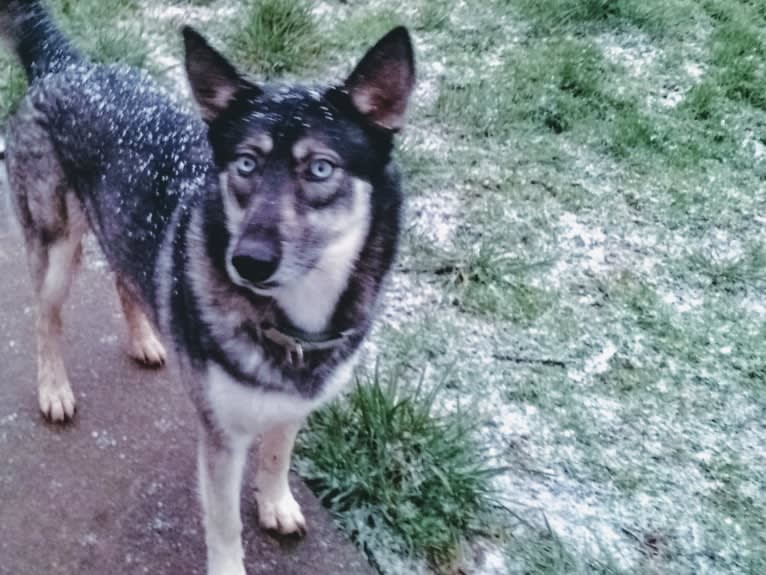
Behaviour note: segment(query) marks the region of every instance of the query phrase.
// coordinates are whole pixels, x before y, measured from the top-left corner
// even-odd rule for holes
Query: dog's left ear
[[[204,37],[190,27],[186,26],[182,29],[185,51],[185,66],[187,75],[194,97],[198,104],[204,120],[210,123],[226,109],[240,91],[247,89],[254,90],[258,89],[255,85],[247,81],[226,58],[208,44]]]
[[[389,130],[396,131],[403,127],[408,101],[415,85],[415,69],[413,48],[409,33],[405,27],[401,26],[391,31],[369,50],[345,82],[345,87],[355,108],[373,124]]]

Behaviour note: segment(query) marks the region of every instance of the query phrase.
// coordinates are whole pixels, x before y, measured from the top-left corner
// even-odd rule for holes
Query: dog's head
[[[195,31],[185,27],[186,68],[193,94],[209,127],[209,136],[219,173],[229,239],[226,268],[232,281],[257,293],[270,294],[324,266],[352,267],[369,229],[376,185],[390,161],[393,134],[403,126],[407,103],[414,85],[413,49],[407,30],[400,27],[391,31],[370,49],[342,85],[322,88],[260,85],[246,79]]]

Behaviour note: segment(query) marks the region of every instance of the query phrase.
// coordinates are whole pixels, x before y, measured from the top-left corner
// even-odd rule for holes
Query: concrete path
[[[195,489],[195,415],[181,385],[167,370],[151,371],[138,367],[124,354],[125,334],[110,276],[97,258],[87,257],[65,311],[65,357],[78,403],[78,414],[73,424],[63,427],[45,423],[37,410],[35,387],[34,307],[21,242],[8,232],[8,220],[0,207],[0,575],[204,575],[204,544]],[[328,514],[295,476],[292,485],[307,517],[309,533],[302,541],[279,540],[261,531],[257,525],[250,467],[243,496],[247,574],[304,575],[372,575],[371,568],[347,540],[337,532]],[[0,205],[5,191],[0,181]]]

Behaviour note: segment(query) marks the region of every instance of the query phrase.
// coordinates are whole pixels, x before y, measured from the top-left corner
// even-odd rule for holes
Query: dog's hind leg
[[[75,401],[61,354],[62,306],[69,291],[81,252],[81,239],[88,226],[80,205],[68,183],[43,123],[39,122],[33,107],[28,105],[23,107],[11,125],[7,155],[7,164],[12,201],[23,232],[29,264],[37,300],[37,326],[38,399],[41,411],[49,420],[62,422],[72,418],[75,411]]]
[[[116,285],[129,333],[129,347],[128,352],[131,357],[143,365],[150,367],[159,367],[165,364],[166,358],[166,352],[141,306],[124,282],[118,277],[116,281]]]
[[[288,481],[289,465],[294,442],[301,425],[290,423],[277,425],[262,435],[258,450],[255,482],[260,526],[266,529],[278,531],[283,534],[305,533],[306,523],[299,505],[292,495]]]
[[[50,421],[61,422],[73,418],[75,410],[75,398],[68,379],[61,352],[61,336],[63,327],[61,314],[62,306],[69,291],[80,251],[80,239],[71,237],[61,238],[37,251],[31,259],[37,260],[33,264],[38,277],[37,288],[38,315],[37,320],[38,374],[38,398],[41,411]]]
[[[205,538],[207,550],[207,575],[246,575],[244,564],[244,552],[241,540],[242,524],[240,513],[240,496],[242,480],[249,444],[244,438],[232,438],[217,432],[202,428],[198,456],[198,468],[200,492],[204,517]]]

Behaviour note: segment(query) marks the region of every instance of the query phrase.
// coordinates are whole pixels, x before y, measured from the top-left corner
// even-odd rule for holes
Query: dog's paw
[[[209,562],[207,571],[207,575],[246,575],[244,564],[241,560],[223,559],[219,559]]]
[[[155,368],[161,367],[165,364],[167,355],[165,348],[154,333],[150,330],[144,330],[144,332],[133,337],[130,345],[129,354],[133,359],[145,366]]]
[[[220,559],[218,560],[214,560],[209,563],[207,571],[207,575],[246,575],[244,564],[241,560]]]
[[[38,399],[40,408],[42,413],[47,420],[57,423],[65,423],[73,418],[76,410],[76,405],[73,391],[68,383],[65,385],[44,385],[39,388],[38,393]]]
[[[284,535],[296,534],[303,536],[306,532],[306,522],[299,505],[290,492],[288,490],[287,493],[278,499],[267,499],[256,494],[256,498],[258,505],[259,522],[262,528],[269,530],[278,532]]]
[[[244,563],[244,551],[240,539],[227,545],[215,544],[208,542],[207,555],[207,575],[246,575]]]

